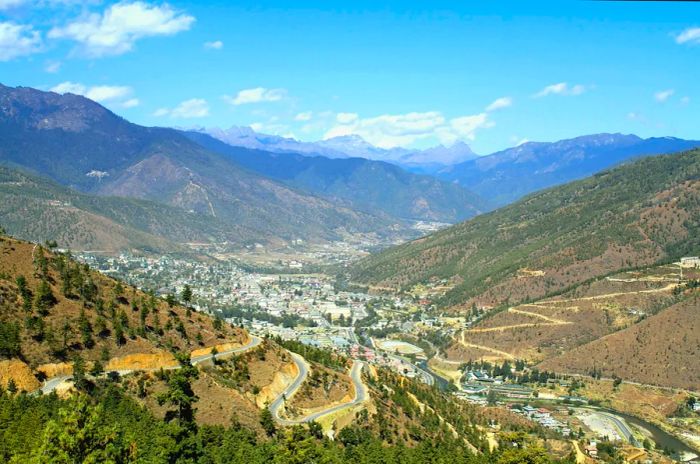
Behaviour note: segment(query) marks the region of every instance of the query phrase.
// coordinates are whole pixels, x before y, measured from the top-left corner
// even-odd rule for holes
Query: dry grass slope
[[[594,369],[600,370],[605,377],[617,376],[623,379],[648,384],[667,386],[700,391],[700,301],[697,294],[631,327],[571,350],[562,355],[546,360],[539,365],[541,369],[560,372],[587,374]]]

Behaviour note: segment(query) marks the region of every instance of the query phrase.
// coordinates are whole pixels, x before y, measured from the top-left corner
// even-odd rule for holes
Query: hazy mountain
[[[352,210],[297,190],[244,169],[227,157],[206,150],[174,129],[141,127],[127,121],[87,98],[70,94],[63,95],[26,88],[12,88],[1,86],[0,91],[0,162],[12,166],[19,166],[83,191],[105,195],[142,198],[166,204],[207,216],[250,232],[240,238],[266,240],[303,238],[307,240],[338,239],[346,232],[388,231],[396,222]]]
[[[661,260],[699,254],[700,249],[700,149],[684,153],[644,158],[588,178],[533,194],[516,203],[406,244],[395,247],[360,261],[351,272],[351,280],[384,286],[405,287],[432,279],[448,279],[454,286],[441,301],[446,305],[461,305],[475,298],[491,304],[536,298],[620,269],[653,264]],[[522,269],[536,270],[536,278],[519,278]]]
[[[198,132],[206,133],[219,140],[233,146],[262,150],[279,153],[291,152],[296,153],[315,156],[320,155],[332,158],[341,158],[348,157],[348,154],[331,148],[324,148],[314,143],[301,142],[291,138],[259,133],[249,127],[243,126],[233,126],[228,129],[213,128],[201,129],[195,130]]]
[[[413,172],[433,175],[453,165],[478,158],[480,156],[473,152],[470,146],[463,142],[458,142],[450,146],[445,146],[441,145],[423,150],[409,153],[402,156],[398,161],[401,166]]]
[[[442,170],[438,175],[443,179],[456,182],[481,196],[501,205],[507,204],[531,192],[585,177],[634,157],[675,152],[700,146],[700,141],[691,141],[668,137],[643,139],[634,135],[612,134],[596,134],[550,143],[530,142],[486,156],[478,157]]]
[[[259,133],[249,127],[233,126],[228,129],[212,128],[198,129],[194,131],[206,133],[219,140],[233,146],[262,150],[278,153],[296,153],[309,156],[324,156],[330,158],[341,158],[356,157],[374,160],[390,162],[418,172],[431,173],[451,165],[478,157],[465,142],[458,142],[451,146],[437,146],[422,150],[397,147],[386,149],[375,146],[368,142],[358,135],[352,135],[340,136],[313,142],[303,142],[290,138]]]
[[[200,132],[187,132],[189,137],[207,149],[227,156],[242,166],[263,175],[282,181],[291,186],[304,189],[334,201],[357,209],[379,214],[388,214],[395,217],[446,222],[454,222],[468,218],[488,209],[488,205],[476,195],[455,184],[441,181],[432,177],[412,174],[393,164],[359,158],[332,159],[320,156],[312,157],[294,153],[273,153],[232,146]]]
[[[360,157],[369,159],[396,162],[411,151],[400,147],[386,149],[375,146],[368,142],[358,135],[344,135],[314,142],[314,145],[320,147],[341,152],[351,157]]]
[[[402,156],[399,160],[402,164],[434,164],[451,165],[478,158],[480,156],[473,152],[470,146],[463,142],[457,142],[450,146],[441,145],[423,150],[408,153]]]

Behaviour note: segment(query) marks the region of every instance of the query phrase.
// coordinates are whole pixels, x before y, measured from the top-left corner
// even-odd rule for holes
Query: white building
[[[690,268],[699,268],[700,266],[700,257],[694,256],[696,257],[682,257],[680,261],[680,265],[683,267]]]

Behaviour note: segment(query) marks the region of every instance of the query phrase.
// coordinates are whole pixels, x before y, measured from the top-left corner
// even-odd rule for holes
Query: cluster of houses
[[[509,405],[509,406],[513,412],[520,414],[536,422],[546,428],[551,429],[562,434],[563,436],[567,437],[571,435],[571,431],[570,427],[553,417],[551,411],[545,408],[537,408],[527,405],[526,405],[521,408],[513,407]]]

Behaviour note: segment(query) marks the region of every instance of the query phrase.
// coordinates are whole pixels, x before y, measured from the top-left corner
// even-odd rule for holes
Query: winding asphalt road
[[[308,376],[309,366],[305,359],[297,353],[290,352],[292,359],[298,367],[299,374],[269,406],[275,420],[282,425],[293,425],[310,422],[326,415],[365,402],[368,396],[367,389],[361,378],[361,374],[364,363],[360,361],[354,361],[350,373],[355,389],[355,397],[352,401],[334,406],[311,414],[304,417],[290,420],[281,418],[279,413],[286,400],[291,398],[299,389]],[[225,357],[233,354],[245,352],[259,345],[263,341],[258,337],[250,335],[251,339],[248,343],[242,346],[219,352],[216,356],[218,358]],[[60,384],[70,380],[72,376],[64,375],[54,377],[46,380],[40,389],[43,394],[48,394],[56,390]],[[190,358],[192,365],[198,365],[211,360],[215,357],[210,353]],[[136,369],[115,371],[120,375],[126,375],[138,371],[153,371],[158,369]],[[165,370],[176,369],[179,366],[165,367]]]
[[[250,336],[251,340],[246,344],[242,346],[219,352],[216,356],[218,358],[225,357],[229,355],[234,354],[245,352],[259,345],[262,341],[262,339],[258,337],[251,334]],[[205,354],[195,357],[191,358],[191,364],[196,365],[213,359],[215,357],[211,354]]]
[[[297,419],[286,419],[279,417],[280,410],[286,400],[291,398],[297,391],[308,375],[308,365],[304,358],[295,353],[291,353],[293,359],[299,369],[299,374],[293,382],[270,404],[269,408],[277,422],[282,425],[295,425],[314,421],[321,417],[364,402],[368,396],[366,387],[362,381],[361,374],[364,363],[360,361],[354,361],[351,369],[350,376],[353,382],[355,389],[355,398],[350,402],[339,404]]]
[[[242,346],[219,352],[216,356],[218,358],[226,357],[230,355],[245,352],[259,345],[262,341],[262,339],[251,334],[249,342]],[[69,375],[64,375],[62,376],[57,376],[46,380],[40,389],[43,394],[48,394],[56,390],[59,385],[71,379],[73,377]],[[215,356],[209,353],[191,358],[191,365],[197,365],[213,359]],[[129,374],[136,371],[154,371],[160,369],[135,369],[131,370],[123,370],[115,371],[121,376]],[[175,369],[179,368],[177,366],[163,368],[166,370]]]

